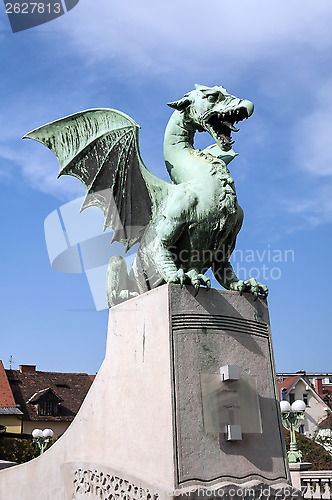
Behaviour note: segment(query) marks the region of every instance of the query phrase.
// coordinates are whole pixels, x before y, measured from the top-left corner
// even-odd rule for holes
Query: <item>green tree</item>
[[[314,441],[315,440],[310,439],[299,433],[296,433],[297,444],[303,455],[303,462],[309,462],[313,464],[312,470],[332,470],[332,456],[321,446]],[[290,439],[289,431],[285,430],[286,444],[287,450],[289,449],[289,445]]]
[[[0,439],[0,459],[10,461],[17,462],[19,465],[39,456],[39,450],[36,444],[31,441],[33,440],[27,440],[16,438],[11,438],[2,436]]]

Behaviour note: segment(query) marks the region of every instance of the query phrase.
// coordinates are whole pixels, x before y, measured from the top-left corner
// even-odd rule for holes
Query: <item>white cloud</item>
[[[28,183],[35,188],[58,196],[66,190],[67,197],[81,194],[78,180],[67,178],[65,183],[56,180],[57,160],[39,144],[35,147],[18,145],[21,136],[33,127],[62,116],[62,109],[66,108],[66,99],[77,102],[77,109],[82,109],[79,96],[106,87],[112,74],[123,75],[123,79],[133,78],[126,87],[135,87],[135,78],[146,81],[148,94],[150,81],[154,82],[154,92],[158,87],[157,79],[164,78],[165,85],[181,89],[182,79],[208,84],[214,84],[216,76],[226,77],[221,83],[231,86],[235,80],[237,86],[250,87],[255,89],[262,102],[268,98],[271,103],[270,109],[279,107],[278,94],[311,88],[312,103],[318,102],[317,109],[308,107],[308,116],[292,116],[292,122],[285,124],[284,134],[288,133],[289,127],[294,130],[295,163],[299,162],[306,171],[329,176],[331,172],[329,137],[331,128],[320,97],[321,82],[306,80],[298,69],[283,66],[284,62],[296,58],[296,54],[323,53],[331,44],[332,38],[329,23],[332,5],[330,0],[315,2],[293,0],[286,5],[279,1],[239,0],[231,6],[222,0],[208,0],[203,3],[197,0],[154,2],[149,0],[118,2],[107,0],[80,0],[79,4],[64,16],[34,30],[50,50],[60,72],[64,72],[72,59],[74,65],[82,64],[86,69],[84,81],[73,99],[73,90],[59,91],[54,83],[54,100],[48,98],[46,108],[42,98],[43,88],[30,89],[28,102],[19,96],[2,110],[6,120],[0,124],[1,154],[20,170]],[[256,141],[259,148],[269,147],[263,116],[256,121],[264,126],[251,128],[250,135],[256,130]],[[39,77],[46,77],[46,69],[41,58]],[[65,50],[62,69],[59,54]],[[326,132],[319,125],[325,122]],[[314,67],[315,61],[311,54],[310,59]],[[274,73],[270,72],[267,67],[274,68]],[[251,136],[251,142],[255,141],[255,136]]]
[[[20,176],[33,189],[56,196],[63,200],[72,199],[73,196],[81,196],[84,191],[80,182],[75,179],[66,177],[66,183],[63,179],[57,180],[59,167],[57,159],[50,151],[40,144],[33,141],[21,140],[22,136],[33,128],[33,124],[37,125],[45,122],[45,116],[44,99],[41,99],[41,106],[31,105],[30,101],[25,99],[25,95],[21,93],[14,102],[3,103],[2,115],[7,118],[1,121],[0,126],[0,174],[3,180],[17,182]],[[48,112],[50,116],[57,116],[56,106],[48,105]]]
[[[315,175],[322,176],[332,176],[332,125],[330,117],[331,116],[332,106],[330,106],[330,111],[326,108],[313,113],[302,120],[297,127],[298,142],[297,147],[297,154],[296,159],[300,167]]]
[[[306,196],[300,198],[296,195],[291,199],[284,201],[284,206],[289,213],[297,216],[297,223],[295,227],[291,226],[289,232],[297,231],[305,228],[307,229],[314,228],[322,224],[331,223],[332,221],[332,199],[331,195],[332,189],[332,183],[330,181],[321,186],[307,190]],[[300,222],[301,218],[303,221],[302,225]]]
[[[303,44],[316,50],[325,50],[331,43],[329,19],[332,12],[332,6],[330,0],[323,0],[313,3],[308,0],[293,0],[286,5],[276,0],[265,2],[261,0],[239,0],[231,6],[223,0],[208,0],[203,3],[198,0],[189,0],[161,2],[148,0],[119,2],[111,2],[107,0],[81,0],[78,6],[62,19],[60,26],[62,36],[72,41],[75,51],[94,61],[100,59],[112,61],[119,60],[123,66],[131,65],[138,67],[148,68],[153,72],[167,71],[169,67],[179,67],[188,71],[198,65],[203,66],[213,61],[222,70],[224,65],[234,68],[266,56],[273,59],[281,51],[286,53]]]
[[[30,148],[22,146],[18,147],[7,147],[0,144],[0,159],[1,163],[0,174],[3,179],[12,180],[16,179],[17,183],[18,171],[27,184],[32,188],[42,192],[54,195],[63,200],[71,199],[75,196],[82,196],[84,189],[81,183],[76,179],[66,176],[66,183],[63,179],[57,180],[58,166],[58,162],[51,152],[47,150],[40,145],[36,145],[39,151],[34,147]]]
[[[317,81],[313,94],[313,97],[311,101],[305,108],[310,106],[309,113],[299,120],[295,127],[293,135],[295,143],[294,154],[294,158],[299,168],[304,170],[316,176],[332,176],[332,123],[331,119],[332,113],[332,97],[331,93],[332,85],[332,80],[328,80],[322,83]]]

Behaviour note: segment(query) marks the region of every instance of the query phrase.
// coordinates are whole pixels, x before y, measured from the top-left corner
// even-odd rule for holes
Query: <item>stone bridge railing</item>
[[[301,482],[301,486],[303,493],[304,498],[327,499],[332,499],[332,470],[328,471],[302,471],[300,474]]]
[[[332,470],[322,471],[317,471],[303,470],[300,466],[305,464],[291,464],[291,474],[293,486],[301,490],[304,499],[332,499]]]

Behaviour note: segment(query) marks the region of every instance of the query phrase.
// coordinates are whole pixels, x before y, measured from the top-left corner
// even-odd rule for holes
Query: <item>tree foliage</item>
[[[332,470],[332,456],[321,446],[314,441],[299,433],[296,433],[297,444],[303,455],[302,462],[309,462],[313,464],[312,470]],[[290,438],[289,431],[285,430],[286,444],[287,451],[289,450]]]
[[[3,460],[15,462],[21,464],[33,459],[39,456],[39,450],[37,445],[31,440],[26,440],[17,438],[1,437],[0,440],[0,459]]]

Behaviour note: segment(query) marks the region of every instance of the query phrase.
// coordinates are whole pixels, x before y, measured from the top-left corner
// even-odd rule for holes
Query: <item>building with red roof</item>
[[[4,368],[1,359],[0,361],[0,431],[4,431],[17,433],[21,432],[21,425],[23,413],[19,409],[16,404],[10,385],[7,378],[6,372]]]
[[[44,429],[51,428],[54,433],[54,437],[59,437],[67,428],[75,417],[95,377],[84,373],[66,373],[38,371],[35,365],[20,365],[19,370],[4,369],[1,362],[2,374],[0,382],[4,403],[12,405],[20,419],[19,431],[10,430],[7,426],[7,432],[18,432],[24,434],[31,434],[32,430],[36,428]]]
[[[296,400],[302,400],[306,403],[305,417],[299,431],[309,437],[314,437],[318,432],[320,423],[324,421],[331,413],[331,401],[330,392],[332,388],[332,375],[330,378],[329,374],[311,374],[304,371],[300,371],[296,373],[287,373],[277,374],[277,383],[280,400],[287,400],[291,404]]]

